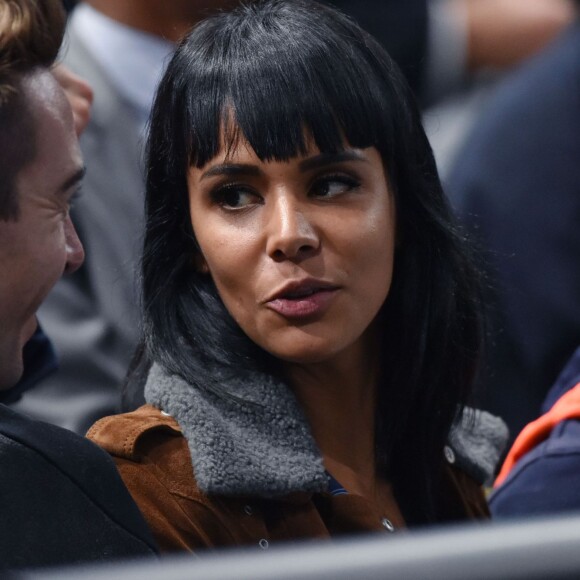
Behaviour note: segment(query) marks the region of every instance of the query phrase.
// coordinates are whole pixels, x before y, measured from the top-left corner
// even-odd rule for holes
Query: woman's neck
[[[310,424],[313,435],[321,451],[327,470],[350,492],[368,496],[375,487],[375,413],[379,363],[377,353],[365,348],[360,344],[329,362],[307,365],[289,365],[287,371],[290,382]]]

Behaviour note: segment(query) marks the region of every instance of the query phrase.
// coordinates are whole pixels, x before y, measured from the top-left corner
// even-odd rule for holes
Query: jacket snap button
[[[454,464],[456,459],[454,451],[450,447],[446,445],[444,448],[444,456],[448,463],[453,464]]]
[[[244,506],[244,512],[249,516],[253,515],[253,510],[252,506],[248,504]]]
[[[260,548],[264,550],[268,549],[269,547],[269,542],[265,539],[260,539],[259,543],[258,543]]]
[[[394,532],[395,528],[391,521],[385,517],[381,521],[382,526],[389,532]]]

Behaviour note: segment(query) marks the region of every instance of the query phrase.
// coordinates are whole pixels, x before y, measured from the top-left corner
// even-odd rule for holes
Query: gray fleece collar
[[[321,455],[311,434],[307,421],[292,392],[286,385],[262,374],[251,374],[242,379],[226,379],[229,393],[243,393],[244,401],[240,402],[226,398],[221,398],[187,383],[178,376],[168,374],[155,363],[149,374],[145,389],[145,400],[171,415],[179,424],[188,443],[197,484],[204,493],[230,496],[276,497],[295,492],[319,492],[327,489],[327,479]],[[453,462],[482,484],[490,478],[507,439],[507,429],[502,420],[485,412],[466,409],[462,417],[452,428],[448,444],[453,450]]]
[[[190,385],[177,376],[169,376],[157,365],[152,366],[145,389],[145,399],[177,420],[189,445],[196,480],[200,489],[209,494],[232,495],[250,495],[262,497],[282,496],[297,491],[317,493],[326,489],[327,480],[320,452],[315,443],[306,420],[293,394],[284,384],[264,375],[251,375],[238,384],[229,384],[228,392],[243,393],[244,399],[242,403],[225,398],[221,398]]]
[[[480,484],[488,483],[493,477],[496,467],[506,445],[509,434],[508,428],[502,419],[485,411],[465,408],[461,418],[456,421],[449,434],[448,444],[453,450],[454,462]]]

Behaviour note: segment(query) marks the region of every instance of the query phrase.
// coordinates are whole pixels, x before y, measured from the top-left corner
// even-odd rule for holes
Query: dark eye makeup
[[[213,203],[228,210],[241,210],[253,204],[260,203],[261,197],[252,189],[245,185],[234,183],[220,186],[210,192],[210,196]]]
[[[309,190],[309,197],[331,198],[355,190],[361,185],[361,181],[353,176],[342,173],[337,174],[330,174],[319,177],[314,181]]]
[[[235,182],[218,185],[209,192],[211,203],[216,205],[228,211],[240,211],[264,202],[263,196],[254,188],[244,183]],[[327,200],[354,191],[360,187],[361,181],[358,177],[342,172],[333,171],[332,173],[322,173],[312,179],[310,185],[306,186],[306,192],[309,198]]]

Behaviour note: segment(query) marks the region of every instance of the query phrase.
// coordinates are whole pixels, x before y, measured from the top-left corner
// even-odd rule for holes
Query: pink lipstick
[[[300,318],[312,316],[319,314],[325,311],[328,307],[338,291],[338,287],[325,282],[308,279],[300,282],[292,282],[287,284],[280,290],[273,295],[273,297],[266,302],[266,306],[281,315],[288,318]]]

